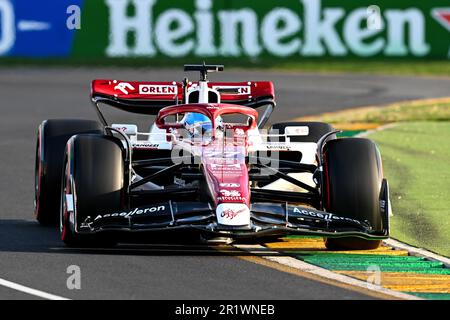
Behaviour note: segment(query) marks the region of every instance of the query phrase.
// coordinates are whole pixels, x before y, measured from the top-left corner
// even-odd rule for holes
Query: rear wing
[[[92,100],[97,107],[99,103],[104,103],[121,109],[125,111],[143,114],[151,114],[156,115],[163,107],[174,105],[181,104],[186,102],[186,94],[191,87],[199,85],[197,82],[189,82],[185,84],[178,82],[130,82],[118,80],[93,80],[91,87],[91,96]],[[256,108],[264,105],[271,104],[273,109],[275,105],[275,96],[273,83],[266,81],[248,82],[208,82],[208,87],[219,92],[222,103],[235,104]],[[188,101],[194,103],[197,101]]]
[[[221,99],[221,103],[237,104],[256,108],[270,101],[274,104],[275,100],[275,95],[273,83],[268,81],[258,81],[254,82],[251,81],[247,82],[209,82],[207,86],[219,92]],[[195,83],[191,85],[196,85]]]
[[[180,103],[183,99],[183,87],[181,83],[177,82],[130,82],[118,80],[93,80],[91,87],[91,98],[94,104],[103,103],[119,108],[125,111],[144,114],[156,114],[164,107]]]

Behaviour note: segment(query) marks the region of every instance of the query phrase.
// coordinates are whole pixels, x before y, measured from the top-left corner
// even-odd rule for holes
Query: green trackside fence
[[[10,57],[56,57],[84,59],[123,58],[150,58],[155,61],[167,61],[174,58],[225,59],[248,61],[278,60],[282,59],[299,60],[306,58],[339,58],[364,59],[371,58],[394,59],[448,59],[450,44],[450,2],[446,0],[345,0],[112,0],[43,0],[39,1],[19,0],[0,0],[0,55]]]

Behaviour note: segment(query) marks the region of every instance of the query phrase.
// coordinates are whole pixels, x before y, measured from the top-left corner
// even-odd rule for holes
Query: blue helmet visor
[[[211,121],[207,116],[200,113],[188,113],[185,115],[184,122],[185,124],[191,126],[201,126],[204,131],[206,130],[210,130],[212,129],[212,125]]]

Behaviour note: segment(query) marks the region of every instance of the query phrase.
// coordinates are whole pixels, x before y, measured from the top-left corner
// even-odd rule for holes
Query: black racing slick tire
[[[61,238],[67,246],[78,246],[101,247],[114,245],[115,241],[105,233],[93,234],[78,232],[80,225],[89,216],[93,218],[99,214],[115,212],[123,208],[125,169],[121,140],[113,137],[101,135],[75,135],[67,143],[61,193],[60,224]]]
[[[38,129],[37,136],[35,166],[35,197],[34,202],[35,212],[35,216],[39,223],[46,225],[57,225],[59,218],[61,179],[65,147],[67,142],[73,135],[81,133],[90,133],[103,134],[103,128],[101,124],[95,121],[87,120],[65,119],[56,119],[52,120],[47,120],[41,123]]]
[[[321,122],[283,122],[281,123],[277,123],[273,124],[269,131],[274,133],[278,131],[278,134],[284,134],[286,127],[308,127],[308,134],[303,136],[289,136],[291,142],[313,142],[317,143],[321,137],[328,133],[335,131],[335,130],[330,124]],[[331,135],[327,140],[336,139],[335,135]]]
[[[324,148],[324,204],[326,211],[342,216],[362,221],[368,221],[374,230],[382,232],[383,227],[383,220],[381,212],[379,197],[383,177],[380,153],[374,142],[370,140],[361,138],[346,138],[329,141]],[[345,238],[326,238],[325,243],[327,248],[333,250],[365,250],[377,248],[380,244],[381,240],[368,240],[360,238],[347,237]]]

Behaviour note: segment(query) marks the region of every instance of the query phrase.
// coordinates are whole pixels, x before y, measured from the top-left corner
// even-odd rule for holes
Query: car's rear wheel
[[[324,205],[326,210],[335,214],[360,221],[368,221],[374,230],[382,232],[383,228],[383,221],[379,198],[383,175],[380,155],[375,143],[367,139],[356,138],[330,140],[324,147]],[[381,240],[369,240],[353,237],[327,238],[325,242],[327,248],[335,250],[351,250],[376,249],[380,244]]]
[[[34,201],[35,209],[35,218],[42,224],[57,224],[59,219],[60,194],[61,184],[61,176],[63,165],[65,146],[70,137],[79,133],[95,133],[99,134],[103,133],[103,128],[97,121],[68,119],[56,120],[46,120],[39,126],[37,136],[35,166],[35,197]]]
[[[88,216],[95,218],[96,214],[116,212],[123,208],[124,186],[124,167],[123,152],[118,139],[112,137],[99,135],[76,135],[68,141],[66,150],[64,174],[61,191],[60,227],[62,240],[69,246],[110,246],[116,243],[107,233],[95,235],[85,234],[77,232],[81,222],[85,221]]]

